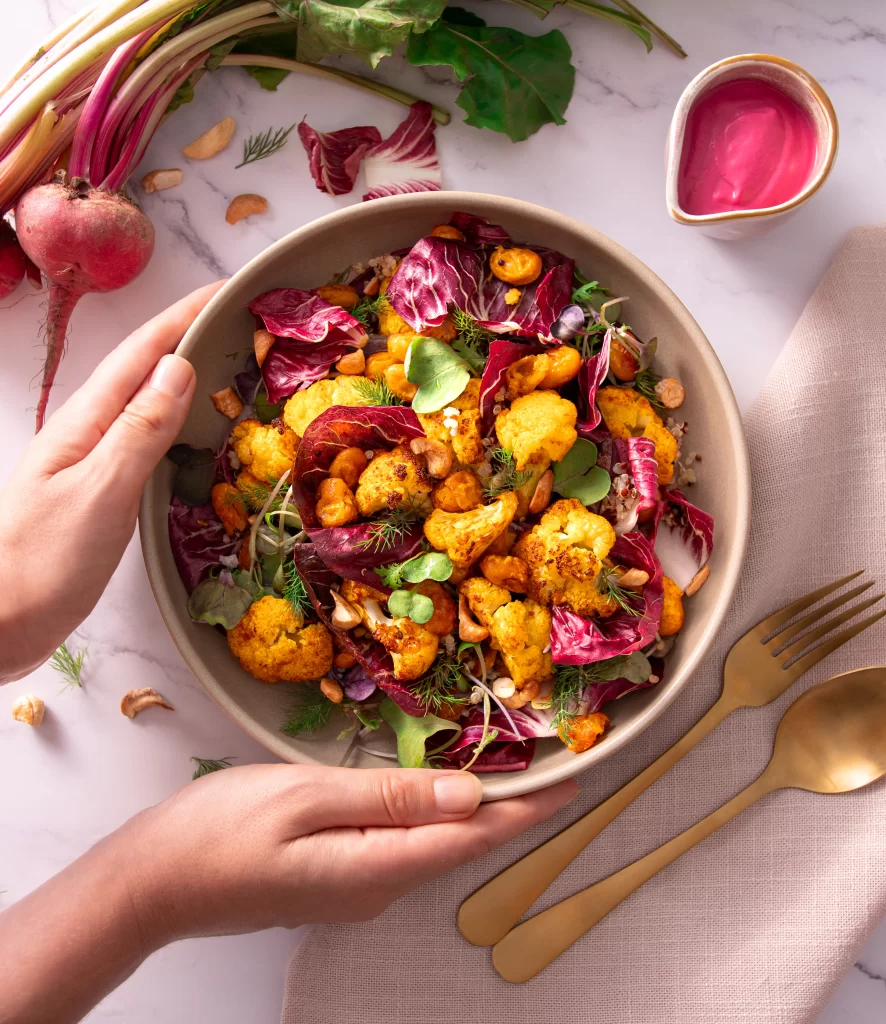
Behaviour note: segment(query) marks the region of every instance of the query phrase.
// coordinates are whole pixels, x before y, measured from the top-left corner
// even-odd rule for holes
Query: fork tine
[[[882,610],[831,638],[805,655],[785,670],[790,685],[806,672],[823,659],[886,615],[886,610]]]
[[[880,601],[884,595],[880,594],[845,610],[840,614],[830,619],[814,630],[802,636],[776,656],[782,665],[803,651],[815,641],[831,632],[836,628]]]
[[[766,646],[772,648],[779,648],[791,641],[805,629],[819,620],[832,611],[848,603],[873,586],[876,581],[872,580],[838,596],[820,607],[815,609],[798,621],[786,627],[767,642]]]
[[[825,585],[809,594],[800,598],[769,616],[756,625],[751,632],[762,640],[799,613],[861,575],[866,570],[860,569],[830,584]]]

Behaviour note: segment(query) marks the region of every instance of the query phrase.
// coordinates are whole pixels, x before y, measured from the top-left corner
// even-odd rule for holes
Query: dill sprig
[[[250,136],[244,141],[243,158],[239,164],[235,165],[235,169],[260,160],[265,159],[281,149],[286,144],[289,134],[297,125],[293,124],[288,128],[270,129],[255,136]]]
[[[361,322],[365,327],[369,328],[373,325],[372,321],[377,320],[381,307],[386,303],[383,295],[372,297],[363,297],[355,308],[351,311],[351,315]]]
[[[398,506],[385,512],[382,517],[372,523],[368,536],[355,547],[364,550],[370,549],[380,552],[392,547],[403,540],[408,530],[421,520],[422,516],[413,503]]]
[[[361,404],[365,406],[392,406],[404,404],[392,391],[384,379],[375,380],[364,377],[353,377],[351,388],[362,399]]]
[[[304,583],[298,572],[294,562],[290,562],[284,571],[285,586],[283,596],[289,603],[295,613],[303,621],[313,608]]]
[[[637,371],[634,381],[627,384],[627,386],[632,388],[648,400],[653,407],[661,413],[664,409],[659,396],[655,389],[661,378],[650,369],[646,368]]]
[[[580,665],[555,665],[555,680],[551,698],[552,726],[568,739],[571,725],[576,715],[576,710],[586,687],[605,678],[614,678],[612,670],[616,664],[623,665],[628,662],[628,656],[618,656],[603,662]],[[600,670],[602,665],[606,666],[607,671]]]
[[[297,689],[294,702],[289,710],[287,719],[281,727],[281,731],[290,736],[296,736],[304,732],[316,732],[325,726],[338,706],[334,704],[318,689],[306,684],[301,684]]]
[[[425,708],[425,713],[435,714],[446,708],[456,708],[467,707],[469,700],[466,677],[462,673],[457,661],[444,656],[437,659],[428,672],[411,687],[416,698]]]
[[[231,756],[218,759],[204,759],[194,756],[189,759],[196,763],[198,767],[193,773],[192,780],[195,780],[205,775],[221,770],[232,767],[230,761],[237,759]]]
[[[229,491],[225,496],[223,504],[228,505],[244,503],[254,511],[262,511],[276,484],[276,481],[268,486],[258,481],[254,483],[238,485],[236,491]],[[280,493],[268,511],[278,511],[282,508],[285,495]]]
[[[65,679],[65,685],[60,692],[64,692],[74,687],[82,688],[83,684],[82,677],[82,670],[88,648],[83,649],[74,654],[68,649],[67,644],[63,643],[52,655],[49,660],[49,665]]]
[[[488,346],[484,347],[481,342],[472,341],[463,336],[457,336],[451,343],[451,349],[464,359],[475,376],[481,376],[488,357]]]
[[[529,470],[517,471],[514,453],[502,447],[497,446],[490,451],[490,460],[494,468],[494,472],[484,490],[484,494],[489,498],[494,498],[505,492],[516,490],[525,484],[530,478],[531,474]]]
[[[616,570],[605,567],[600,570],[596,583],[598,591],[608,600],[613,602],[622,610],[633,616],[642,617],[642,612],[630,603],[632,599],[636,599],[637,595],[632,591],[621,586],[618,582],[619,576]]]
[[[459,335],[467,342],[472,345],[487,344],[495,339],[496,335],[487,329],[480,326],[472,316],[463,310],[453,306],[450,315],[451,319]]]

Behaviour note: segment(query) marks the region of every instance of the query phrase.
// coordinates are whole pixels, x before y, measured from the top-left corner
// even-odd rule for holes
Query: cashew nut
[[[320,690],[332,703],[337,704],[342,703],[344,696],[343,690],[339,683],[327,677],[323,677],[320,681]]]
[[[459,636],[461,640],[471,642],[478,642],[487,639],[489,635],[489,630],[472,620],[466,597],[464,594],[459,594]]]
[[[227,207],[225,220],[232,225],[249,216],[266,212],[268,208],[268,202],[264,197],[251,193],[236,195]]]
[[[622,587],[630,589],[638,588],[644,586],[649,580],[649,574],[642,570],[636,568],[632,568],[625,571],[618,579],[618,584]]]
[[[491,689],[494,695],[500,698],[508,698],[513,696],[516,690],[516,687],[512,679],[508,677],[500,677],[492,682]]]
[[[347,375],[358,375],[362,374],[365,368],[365,355],[361,348],[354,351],[350,352],[341,357],[335,365],[337,370],[341,373]]]
[[[452,464],[452,454],[448,447],[441,442],[425,437],[411,439],[410,450],[417,455],[424,455],[426,459],[428,472],[431,477],[439,479],[445,478],[451,470]]]
[[[15,700],[12,706],[12,717],[16,720],[35,727],[40,726],[44,718],[45,706],[44,702],[40,697],[32,695],[23,695]]]
[[[529,513],[537,513],[543,511],[548,505],[550,500],[554,475],[552,470],[548,469],[542,475],[539,480],[529,505]]]
[[[142,177],[142,186],[145,192],[150,193],[171,188],[177,186],[182,182],[183,172],[180,168],[172,168],[168,169],[159,169],[149,172]]]
[[[707,580],[710,574],[709,565],[704,565],[685,588],[684,593],[685,596],[691,596],[698,592]]]
[[[254,332],[254,350],[257,363],[260,369],[270,349],[276,341],[275,335],[271,332],[265,329],[259,329]]]
[[[335,608],[331,617],[331,622],[334,627],[339,629],[348,630],[360,624],[361,617],[357,609],[333,590],[332,595],[335,604]]]
[[[218,412],[233,420],[237,418],[243,410],[244,406],[242,401],[231,386],[211,394],[210,397]]]
[[[236,123],[233,117],[226,117],[197,138],[182,150],[183,155],[191,159],[207,159],[222,151],[230,143],[235,131]]]
[[[170,710],[175,710],[157,690],[151,687],[147,687],[128,691],[121,700],[120,707],[122,714],[132,719],[141,711],[152,706],[161,707]]]
[[[678,381],[672,378],[664,378],[656,384],[654,389],[662,405],[668,409],[675,409],[680,407],[683,403],[685,399],[685,389]]]

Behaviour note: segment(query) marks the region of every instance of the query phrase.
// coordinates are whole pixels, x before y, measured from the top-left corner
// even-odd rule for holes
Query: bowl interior
[[[626,697],[606,707],[613,724],[602,741],[585,754],[573,755],[557,741],[539,741],[532,765],[524,773],[480,775],[489,800],[542,788],[600,762],[649,725],[678,694],[716,633],[735,586],[746,542],[749,499],[747,458],[739,413],[721,365],[697,324],[672,292],[643,264],[605,236],[565,216],[521,201],[479,194],[448,192],[395,197],[341,210],[292,233],[246,265],[212,300],[183,339],[179,351],[195,365],[198,379],[197,396],[179,440],[201,446],[218,447],[231,424],[214,410],[208,394],[230,384],[233,368],[225,353],[250,349],[254,324],[245,304],[262,292],[275,287],[316,287],[353,262],[409,245],[457,210],[471,211],[505,227],[515,239],[546,245],[571,255],[585,275],[598,279],[617,294],[630,296],[630,323],[641,337],[658,336],[661,365],[686,385],[687,401],[679,417],[692,422],[693,446],[706,457],[692,498],[716,517],[716,540],[709,582],[688,605],[687,623],[669,660],[665,680],[657,686]],[[149,578],[165,622],[184,660],[218,704],[257,740],[284,760],[337,765],[347,745],[333,725],[317,735],[290,739],[280,731],[295,685],[265,685],[238,668],[220,631],[191,623],[187,611],[187,594],[174,564],[167,533],[167,513],[174,467],[165,459],[147,484],[141,509],[140,528]],[[389,766],[394,762],[359,750],[352,766]],[[393,745],[375,736],[366,745],[391,752]]]

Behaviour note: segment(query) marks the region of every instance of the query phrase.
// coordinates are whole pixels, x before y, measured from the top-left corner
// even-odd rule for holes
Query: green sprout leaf
[[[444,720],[431,714],[420,717],[408,715],[387,696],[380,704],[379,711],[382,718],[392,728],[396,735],[398,760],[401,767],[426,767],[428,757],[448,747],[456,740],[462,729],[457,723]],[[453,734],[443,745],[430,752],[425,751],[427,742],[434,735],[447,732]]]
[[[388,608],[392,616],[401,618],[406,617],[419,624],[423,624],[429,621],[434,613],[433,601],[427,596],[409,590],[395,590],[388,599]]]
[[[191,619],[196,622],[203,622],[213,625],[221,625],[226,629],[232,629],[243,617],[260,592],[248,573],[238,570],[234,574],[224,571],[216,578],[204,580],[195,588],[189,600],[188,609]]]
[[[216,472],[215,463],[215,454],[212,449],[206,448],[198,449],[186,444],[175,444],[167,453],[167,457],[178,467],[173,484],[173,493],[182,502],[191,506],[199,506],[209,503]]]
[[[607,495],[611,486],[611,477],[606,471],[595,465],[597,457],[597,448],[592,442],[579,438],[564,458],[553,466],[554,472],[553,490],[566,498],[576,498],[587,506],[593,505]]]
[[[449,579],[452,574],[453,566],[448,556],[441,552],[434,551],[417,556],[404,563],[402,575],[404,580],[411,583],[420,583],[428,579],[441,582]]]
[[[417,413],[427,414],[439,411],[457,399],[464,391],[471,376],[471,366],[453,350],[450,345],[437,339],[417,337],[411,344],[406,357],[404,369],[408,380],[419,388],[412,400],[412,409]]]

